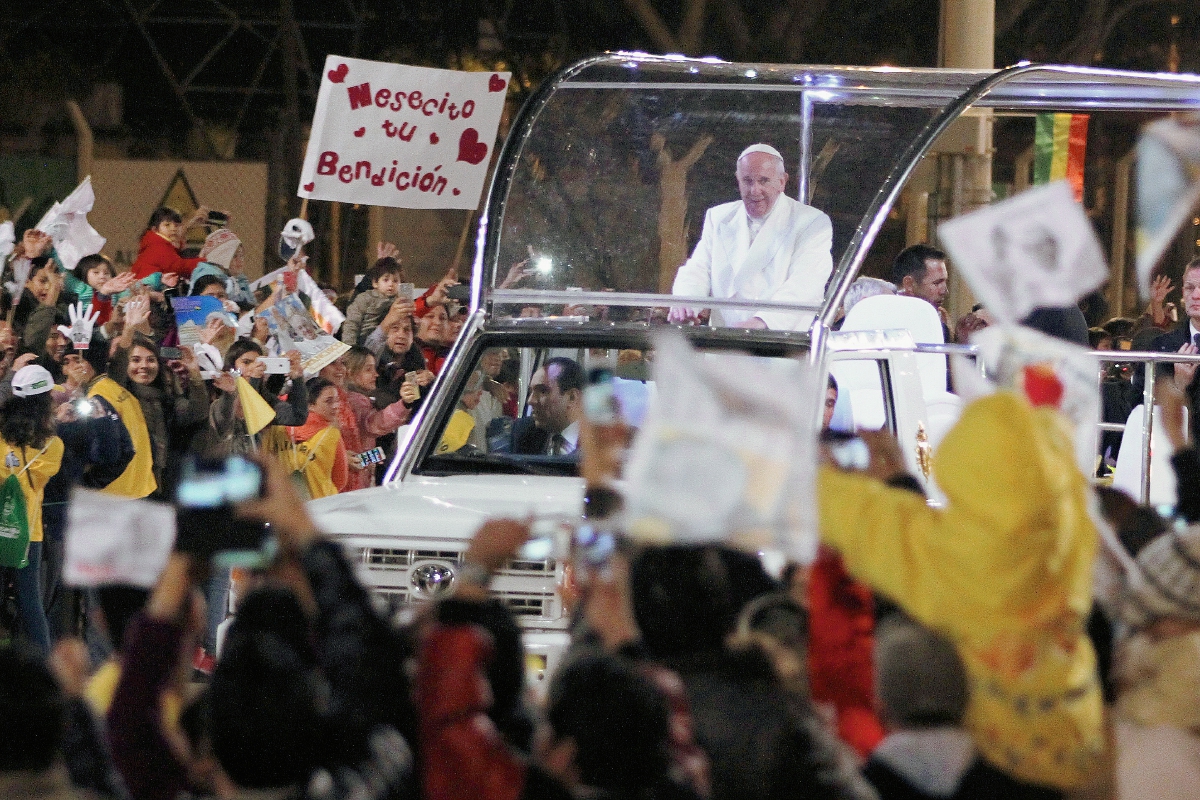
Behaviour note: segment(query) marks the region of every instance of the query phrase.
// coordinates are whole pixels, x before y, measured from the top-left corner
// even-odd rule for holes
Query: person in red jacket
[[[152,213],[146,230],[140,242],[138,255],[130,269],[139,281],[157,275],[164,276],[172,274],[188,277],[202,259],[198,258],[184,258],[180,247],[183,235],[187,230],[201,223],[208,217],[209,209],[202,205],[185,225],[179,212],[169,207],[159,207]]]

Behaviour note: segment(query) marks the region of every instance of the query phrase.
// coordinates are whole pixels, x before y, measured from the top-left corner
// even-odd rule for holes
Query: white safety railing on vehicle
[[[1200,364],[1200,355],[1189,355],[1167,352],[1111,351],[1092,350],[1088,353],[1102,363],[1139,363],[1144,365],[1144,381],[1142,389],[1143,414],[1141,423],[1140,476],[1139,499],[1142,504],[1148,503],[1150,496],[1151,460],[1152,452],[1150,444],[1154,425],[1154,391],[1158,364],[1189,363]],[[932,343],[919,343],[914,348],[916,352],[965,355],[976,359],[981,373],[986,374],[986,367],[976,347],[971,345]],[[1103,420],[1103,407],[1101,403],[1101,418],[1097,422],[1098,430],[1125,433],[1126,423],[1110,423]],[[1098,391],[1102,376],[1098,371],[1097,378]]]

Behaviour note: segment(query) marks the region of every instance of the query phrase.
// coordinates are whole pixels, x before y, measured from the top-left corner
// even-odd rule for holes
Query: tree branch
[[[663,53],[681,52],[681,48],[675,37],[667,27],[661,17],[648,0],[624,0],[626,6],[637,20],[646,34],[650,37],[656,47]]]
[[[679,35],[679,41],[683,52],[688,55],[699,56],[700,52],[703,28],[706,16],[706,0],[686,0],[683,21]]]
[[[1008,0],[1008,2],[997,2],[995,17],[995,35],[997,39],[1005,35],[1014,27],[1029,8],[1034,4],[1034,0]]]
[[[745,58],[752,44],[752,39],[745,16],[737,0],[718,0],[725,32],[730,42],[733,58]]]

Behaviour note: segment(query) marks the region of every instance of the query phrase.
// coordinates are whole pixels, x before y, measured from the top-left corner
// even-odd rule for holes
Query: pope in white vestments
[[[671,292],[676,295],[771,301],[819,306],[824,297],[825,285],[831,273],[832,226],[828,215],[783,194],[787,179],[783,158],[776,149],[763,143],[747,147],[738,158],[736,173],[741,199],[708,209],[699,243],[686,263],[677,272]],[[790,330],[807,329],[815,314],[771,309],[714,309],[711,318],[712,325]],[[682,307],[671,309],[670,320],[678,322],[695,321],[696,310]]]

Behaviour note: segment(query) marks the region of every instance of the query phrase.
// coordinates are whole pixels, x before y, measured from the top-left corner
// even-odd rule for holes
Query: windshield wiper
[[[576,473],[577,462],[564,460],[541,463],[534,457],[495,452],[493,453],[449,453],[430,456],[426,462],[427,467],[432,467],[455,465],[452,469],[456,474],[465,471],[458,466],[480,465],[513,467],[522,474],[557,477],[572,476]]]

